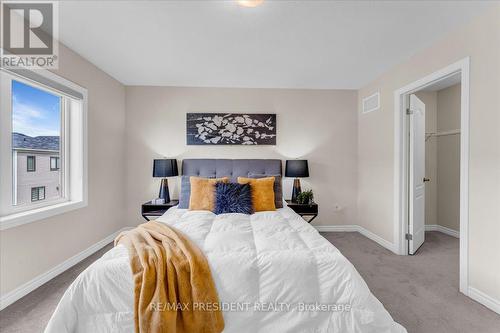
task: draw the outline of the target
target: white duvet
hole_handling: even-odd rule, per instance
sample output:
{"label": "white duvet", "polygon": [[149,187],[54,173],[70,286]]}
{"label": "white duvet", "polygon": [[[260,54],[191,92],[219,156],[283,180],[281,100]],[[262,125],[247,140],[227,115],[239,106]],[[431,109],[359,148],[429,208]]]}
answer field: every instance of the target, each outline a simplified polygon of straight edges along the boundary
{"label": "white duvet", "polygon": [[[330,243],[299,216],[287,207],[273,212],[260,212],[252,215],[234,214],[215,215],[209,212],[183,210],[173,207],[157,220],[175,227],[183,232],[203,250],[209,262],[220,300],[225,322],[225,332],[245,333],[273,332],[407,332],[404,328],[394,321],[382,305],[369,290],[366,284],[350,262]],[[81,273],[64,294],[46,329],[46,333],[83,332],[93,333],[106,332],[134,332],[133,305],[133,285],[127,249],[120,245],[111,250]]]}

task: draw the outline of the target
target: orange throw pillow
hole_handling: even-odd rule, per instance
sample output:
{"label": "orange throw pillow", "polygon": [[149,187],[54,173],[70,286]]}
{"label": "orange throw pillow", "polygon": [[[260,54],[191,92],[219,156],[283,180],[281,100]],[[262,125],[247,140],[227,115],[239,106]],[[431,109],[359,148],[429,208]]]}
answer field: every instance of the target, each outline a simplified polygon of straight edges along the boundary
{"label": "orange throw pillow", "polygon": [[222,182],[226,183],[229,181],[228,177],[218,178],[208,178],[196,177],[192,176],[190,179],[191,190],[189,206],[189,210],[203,210],[214,211],[215,203],[215,184],[218,182]]}
{"label": "orange throw pillow", "polygon": [[264,211],[275,211],[276,209],[275,205],[274,186],[275,177],[256,178],[252,178],[238,177],[238,183],[243,184],[250,184],[252,191],[252,197],[253,207],[255,212]]}

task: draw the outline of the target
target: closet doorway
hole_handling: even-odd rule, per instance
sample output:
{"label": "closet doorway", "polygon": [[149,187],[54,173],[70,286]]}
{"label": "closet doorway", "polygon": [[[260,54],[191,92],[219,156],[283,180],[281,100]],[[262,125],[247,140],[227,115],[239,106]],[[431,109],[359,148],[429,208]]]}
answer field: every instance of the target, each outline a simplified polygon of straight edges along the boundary
{"label": "closet doorway", "polygon": [[[422,132],[423,138],[419,135],[419,139],[424,141],[416,147],[423,147],[423,159],[421,176],[424,195],[423,211],[424,231],[437,231],[459,239],[460,231],[460,117],[461,89],[460,74],[456,74],[416,92],[410,96],[410,109],[412,109],[411,99],[419,101],[415,103],[424,105],[425,115]],[[413,247],[409,247],[409,254],[415,254],[421,244],[415,243]]]}
{"label": "closet doorway", "polygon": [[[469,145],[468,141],[469,107],[469,57],[395,91],[396,127],[396,142],[395,188],[396,192],[395,209],[397,244],[399,253],[403,255],[418,255],[418,250],[425,242],[426,232],[438,231],[440,235],[446,234],[449,239],[460,238],[459,242],[455,239],[454,243],[459,253],[460,291],[468,296],[468,264],[467,260],[468,248],[468,167]],[[438,234],[431,232],[428,236]]]}

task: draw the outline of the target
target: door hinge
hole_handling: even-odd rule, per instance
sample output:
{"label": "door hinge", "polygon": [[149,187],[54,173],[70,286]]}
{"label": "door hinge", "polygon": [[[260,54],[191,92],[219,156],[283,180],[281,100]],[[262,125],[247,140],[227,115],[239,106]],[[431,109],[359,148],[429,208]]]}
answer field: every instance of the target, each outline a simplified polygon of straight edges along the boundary
{"label": "door hinge", "polygon": [[415,112],[409,108],[406,109],[406,114],[409,115],[413,114]]}
{"label": "door hinge", "polygon": [[408,233],[405,235],[405,239],[408,240],[412,240],[412,235]]}

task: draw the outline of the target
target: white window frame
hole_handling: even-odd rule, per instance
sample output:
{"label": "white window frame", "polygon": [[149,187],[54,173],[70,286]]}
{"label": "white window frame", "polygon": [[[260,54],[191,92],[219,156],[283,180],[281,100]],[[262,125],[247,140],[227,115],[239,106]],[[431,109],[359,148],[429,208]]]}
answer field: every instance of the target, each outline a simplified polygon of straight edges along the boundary
{"label": "white window frame", "polygon": [[[88,162],[87,139],[87,104],[88,95],[86,89],[47,70],[32,70],[38,75],[81,94],[82,99],[77,101],[74,97],[46,85],[18,75],[2,68],[0,74],[0,207],[0,230],[3,230],[44,219],[84,207],[88,205]],[[12,133],[11,87],[5,87],[6,83],[10,85],[12,79],[32,85],[43,90],[71,97],[63,99],[66,103],[60,106],[67,111],[62,113],[61,122],[63,131],[61,135],[61,144],[59,160],[63,178],[61,179],[62,191],[60,199],[47,202],[30,204],[29,207],[17,207],[12,204],[16,202],[13,197],[14,189],[13,169],[14,165],[13,160],[11,132]]]}

